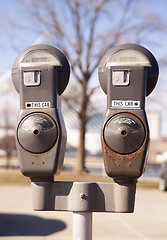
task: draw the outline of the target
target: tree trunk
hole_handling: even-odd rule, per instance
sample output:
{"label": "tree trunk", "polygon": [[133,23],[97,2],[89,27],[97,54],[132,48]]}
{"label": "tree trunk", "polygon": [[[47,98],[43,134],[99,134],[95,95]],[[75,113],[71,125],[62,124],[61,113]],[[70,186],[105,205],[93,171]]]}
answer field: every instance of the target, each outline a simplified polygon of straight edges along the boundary
{"label": "tree trunk", "polygon": [[10,167],[10,165],[11,155],[7,153],[6,160],[6,169],[9,169]]}
{"label": "tree trunk", "polygon": [[87,118],[86,109],[87,111],[88,98],[86,93],[87,89],[87,81],[84,79],[82,82],[82,87],[81,91],[80,104],[79,120],[79,143],[77,151],[77,158],[76,169],[74,169],[78,172],[82,172],[86,171],[85,166],[85,152],[86,154],[85,145],[85,140],[86,128]]}
{"label": "tree trunk", "polygon": [[84,172],[85,170],[85,131],[86,133],[85,127],[85,123],[84,119],[80,119],[80,123],[79,136],[79,145],[77,151],[77,156],[76,171],[79,172]]}

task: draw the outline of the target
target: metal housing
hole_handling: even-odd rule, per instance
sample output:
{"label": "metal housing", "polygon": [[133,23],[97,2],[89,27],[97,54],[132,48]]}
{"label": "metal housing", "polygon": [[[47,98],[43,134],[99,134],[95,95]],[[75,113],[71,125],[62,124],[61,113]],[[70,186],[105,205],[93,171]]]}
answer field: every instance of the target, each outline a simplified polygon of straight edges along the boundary
{"label": "metal housing", "polygon": [[70,68],[68,61],[63,53],[51,46],[40,44],[42,45],[35,45],[28,48],[21,52],[14,62],[12,70],[12,77],[13,83],[17,91],[20,95],[20,112],[16,129],[16,145],[20,164],[20,168],[23,174],[31,178],[31,180],[45,181],[49,181],[53,180],[53,176],[60,173],[63,165],[66,143],[66,131],[63,117],[58,106],[60,96],[67,86],[69,80]]}
{"label": "metal housing", "polygon": [[147,75],[146,92],[146,96],[148,96],[153,90],[156,85],[159,73],[159,69],[157,61],[151,52],[145,48],[139,45],[135,44],[123,44],[118,46],[117,46],[108,51],[101,60],[99,64],[98,70],[100,85],[103,90],[107,95],[107,70],[106,63],[108,62],[112,55],[119,51],[121,51],[127,49],[132,49],[143,53],[148,59],[150,63],[150,67],[147,66]]}

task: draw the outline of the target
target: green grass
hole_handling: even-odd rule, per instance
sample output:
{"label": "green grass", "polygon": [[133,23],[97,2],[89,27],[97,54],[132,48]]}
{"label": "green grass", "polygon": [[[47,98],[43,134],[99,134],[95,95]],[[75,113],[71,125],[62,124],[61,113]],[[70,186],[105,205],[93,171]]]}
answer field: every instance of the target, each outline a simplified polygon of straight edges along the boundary
{"label": "green grass", "polygon": [[[55,181],[72,181],[91,182],[113,182],[113,180],[112,179],[108,177],[104,177],[96,176],[86,173],[82,174],[79,174],[79,175],[74,172],[70,172],[72,173],[62,173],[58,176],[55,177]],[[7,170],[0,170],[0,184],[30,184],[30,181],[28,177],[23,176],[19,170],[11,170],[5,169]],[[158,188],[158,180],[153,181],[149,179],[142,179],[141,181],[140,179],[137,185],[138,188]]]}
{"label": "green grass", "polygon": [[137,185],[138,188],[156,188],[154,189],[159,188],[159,180],[157,179],[154,181],[147,179],[146,180],[144,179],[141,180],[140,179]]}
{"label": "green grass", "polygon": [[23,176],[19,170],[11,170],[5,169],[7,170],[0,170],[0,184],[26,184],[30,183],[30,182],[29,178]]}

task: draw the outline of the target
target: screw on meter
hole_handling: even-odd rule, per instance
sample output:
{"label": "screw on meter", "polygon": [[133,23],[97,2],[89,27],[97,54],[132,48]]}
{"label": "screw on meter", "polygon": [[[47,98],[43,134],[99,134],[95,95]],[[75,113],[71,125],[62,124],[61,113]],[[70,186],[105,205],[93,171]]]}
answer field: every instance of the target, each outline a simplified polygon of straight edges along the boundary
{"label": "screw on meter", "polygon": [[63,163],[66,144],[66,131],[62,115],[59,106],[60,96],[67,86],[69,80],[70,68],[68,61],[63,53],[51,46],[42,44],[40,45],[35,45],[28,48],[19,54],[14,63],[12,69],[12,77],[13,83],[17,91],[20,95],[20,113],[16,130],[16,144],[21,171],[24,175],[29,177],[34,181],[48,181],[52,180],[54,175],[60,173]]}
{"label": "screw on meter", "polygon": [[143,174],[147,153],[149,141],[149,129],[145,109],[145,99],[153,90],[157,82],[159,70],[158,69],[158,64],[155,58],[150,51],[143,47],[135,44],[123,44],[108,51],[104,56],[100,62],[98,70],[99,80],[102,89],[107,95],[107,109],[101,132],[101,138],[103,155],[106,173],[117,181],[123,179],[130,180],[135,180]]}

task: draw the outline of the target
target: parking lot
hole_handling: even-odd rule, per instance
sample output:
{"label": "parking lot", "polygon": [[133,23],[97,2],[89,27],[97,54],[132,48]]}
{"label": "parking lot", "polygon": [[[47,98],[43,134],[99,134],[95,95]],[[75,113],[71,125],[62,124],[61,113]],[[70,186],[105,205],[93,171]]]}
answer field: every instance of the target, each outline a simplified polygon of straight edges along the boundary
{"label": "parking lot", "polygon": [[[67,240],[72,239],[72,213],[66,212],[35,212],[32,210],[31,199],[31,189],[29,185],[0,185],[0,239],[8,240],[9,239],[50,239]],[[133,214],[96,213],[93,214],[93,240],[106,240],[110,239],[117,240],[167,240],[167,192],[161,192],[157,189],[137,189],[135,211]]]}

